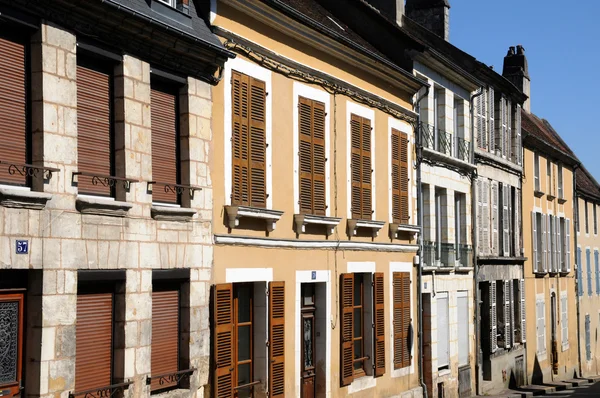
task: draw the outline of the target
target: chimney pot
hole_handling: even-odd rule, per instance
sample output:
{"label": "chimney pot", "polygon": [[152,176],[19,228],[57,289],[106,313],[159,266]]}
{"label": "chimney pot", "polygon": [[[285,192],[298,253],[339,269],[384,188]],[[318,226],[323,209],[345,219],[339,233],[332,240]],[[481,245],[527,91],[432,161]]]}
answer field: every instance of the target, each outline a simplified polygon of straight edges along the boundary
{"label": "chimney pot", "polygon": [[[530,98],[530,78],[528,72],[528,63],[525,54],[525,48],[520,44],[515,47],[511,46],[507,54],[504,59],[503,72],[503,76],[513,83],[518,88]],[[530,99],[528,98],[523,105],[524,110],[530,113]]]}
{"label": "chimney pot", "polygon": [[449,42],[449,11],[450,7],[449,0],[406,0],[406,15],[413,20],[445,40]]}

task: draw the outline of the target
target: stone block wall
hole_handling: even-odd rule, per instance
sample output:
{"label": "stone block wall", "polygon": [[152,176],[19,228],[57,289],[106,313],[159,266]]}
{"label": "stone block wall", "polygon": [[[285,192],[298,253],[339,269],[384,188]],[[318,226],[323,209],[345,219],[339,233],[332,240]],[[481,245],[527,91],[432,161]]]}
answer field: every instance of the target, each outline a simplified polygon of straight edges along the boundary
{"label": "stone block wall", "polygon": [[[25,395],[29,397],[65,398],[78,387],[75,378],[78,275],[83,271],[125,270],[125,277],[119,284],[116,299],[123,310],[114,311],[116,326],[123,329],[123,339],[115,338],[115,378],[134,382],[125,393],[127,398],[150,396],[145,376],[151,375],[153,271],[186,268],[190,276],[181,289],[182,324],[182,351],[191,368],[197,368],[190,380],[190,388],[173,391],[165,394],[181,397],[202,397],[208,381],[210,347],[209,314],[209,292],[213,266],[212,231],[212,185],[209,164],[209,152],[211,140],[211,88],[208,84],[189,77],[180,92],[181,171],[183,183],[200,187],[191,199],[182,201],[182,206],[191,208],[197,212],[189,222],[152,219],[152,198],[145,182],[152,180],[150,102],[150,65],[132,55],[124,55],[114,74],[116,175],[140,180],[128,190],[117,190],[115,199],[133,205],[125,217],[79,213],[77,209],[77,188],[72,176],[77,169],[77,36],[57,26],[46,22],[32,39],[32,163],[59,169],[50,179],[34,179],[30,191],[5,188],[12,192],[20,192],[24,201],[18,206],[0,207],[0,277],[16,270],[27,270],[28,280],[25,317],[27,326],[24,350]],[[52,196],[43,210],[26,204],[33,196],[47,194]],[[16,239],[29,240],[29,254],[15,254]]]}

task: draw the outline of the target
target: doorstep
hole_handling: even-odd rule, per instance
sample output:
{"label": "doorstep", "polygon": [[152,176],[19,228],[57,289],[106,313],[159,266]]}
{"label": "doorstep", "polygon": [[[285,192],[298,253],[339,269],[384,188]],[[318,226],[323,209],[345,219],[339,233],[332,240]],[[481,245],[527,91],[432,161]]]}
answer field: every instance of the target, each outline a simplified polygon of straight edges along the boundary
{"label": "doorstep", "polygon": [[531,392],[534,396],[543,395],[554,392],[556,391],[556,387],[543,385],[527,385],[519,387],[519,391],[527,392]]}

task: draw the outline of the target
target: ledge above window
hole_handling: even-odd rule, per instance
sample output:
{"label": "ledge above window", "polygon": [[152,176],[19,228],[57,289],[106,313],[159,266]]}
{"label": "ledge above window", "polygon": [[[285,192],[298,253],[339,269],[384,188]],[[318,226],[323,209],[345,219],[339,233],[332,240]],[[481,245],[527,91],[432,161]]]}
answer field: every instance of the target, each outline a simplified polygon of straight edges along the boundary
{"label": "ledge above window", "polygon": [[414,225],[394,223],[389,223],[390,238],[397,238],[400,232],[407,232],[412,235],[411,240],[415,240],[420,232],[420,227]]}
{"label": "ledge above window", "polygon": [[261,208],[246,206],[224,206],[227,214],[227,224],[228,228],[233,229],[239,226],[239,219],[244,218],[263,219],[266,223],[266,228],[267,232],[272,232],[275,228],[276,222],[280,219],[284,212],[280,211]]}
{"label": "ledge above window", "polygon": [[341,222],[341,218],[330,217],[326,216],[306,214],[294,214],[295,230],[297,234],[305,233],[305,228],[307,224],[316,225],[323,225],[326,229],[326,235],[329,236],[333,233],[334,228]]}
{"label": "ledge above window", "polygon": [[90,197],[78,196],[76,200],[76,208],[83,214],[89,214],[105,216],[120,217],[125,217],[130,209],[133,207],[133,204],[126,202],[118,201],[100,197]]}
{"label": "ledge above window", "polygon": [[553,195],[549,193],[548,195],[547,193],[547,199],[550,201],[552,201],[557,198]]}
{"label": "ledge above window", "polygon": [[534,190],[534,196],[538,198],[540,198],[546,194],[542,191],[538,190]]}
{"label": "ledge above window", "polygon": [[157,204],[153,204],[151,208],[151,214],[152,218],[161,221],[175,221],[184,222],[191,221],[198,211],[190,208],[185,208],[173,206],[162,206]]}
{"label": "ledge above window", "polygon": [[370,229],[373,237],[377,237],[380,230],[381,230],[385,223],[384,221],[365,220],[359,219],[350,219],[347,221],[348,235],[349,237],[356,236],[359,228]]}
{"label": "ledge above window", "polygon": [[52,197],[52,195],[48,193],[29,191],[31,190],[25,189],[0,188],[0,206],[11,208],[29,209],[36,210],[41,210],[45,208],[46,204]]}
{"label": "ledge above window", "polygon": [[567,202],[567,199],[565,198],[560,198],[559,196],[558,201],[558,203],[561,204],[563,204]]}

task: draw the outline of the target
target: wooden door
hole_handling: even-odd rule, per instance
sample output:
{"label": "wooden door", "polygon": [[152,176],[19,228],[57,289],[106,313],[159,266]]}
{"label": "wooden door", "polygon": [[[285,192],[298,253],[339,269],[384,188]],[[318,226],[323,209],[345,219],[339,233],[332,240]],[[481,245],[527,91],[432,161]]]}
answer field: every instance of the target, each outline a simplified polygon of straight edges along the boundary
{"label": "wooden door", "polygon": [[315,346],[315,313],[316,309],[315,305],[314,284],[308,283],[302,285],[301,322],[300,327],[302,347],[301,370],[301,390],[302,398],[314,398],[316,395],[316,381]]}
{"label": "wooden door", "polygon": [[15,396],[20,394],[22,377],[22,356],[23,336],[24,332],[23,327],[23,309],[24,297],[22,293],[0,293],[0,396],[7,397]]}

